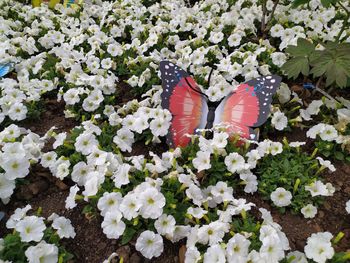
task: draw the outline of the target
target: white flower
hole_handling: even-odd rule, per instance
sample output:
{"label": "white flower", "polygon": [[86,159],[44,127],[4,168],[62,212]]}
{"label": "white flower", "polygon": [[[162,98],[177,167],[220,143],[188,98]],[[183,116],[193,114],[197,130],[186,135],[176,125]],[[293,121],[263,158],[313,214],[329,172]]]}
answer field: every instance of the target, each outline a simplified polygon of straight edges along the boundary
{"label": "white flower", "polygon": [[233,199],[233,188],[227,186],[227,183],[219,181],[216,185],[211,188],[211,193],[216,203],[221,203],[224,201],[232,201]]}
{"label": "white flower", "polygon": [[325,263],[327,260],[332,258],[334,254],[334,250],[331,243],[331,239],[334,238],[332,234],[328,232],[318,232],[320,233],[315,233],[311,235],[312,236],[307,239],[307,244],[304,249],[306,254],[307,258],[311,259],[318,263]]}
{"label": "white flower", "polygon": [[92,153],[96,148],[97,150],[98,142],[95,136],[91,133],[83,133],[78,136],[74,145],[76,150],[76,151],[80,152],[85,155],[90,155],[88,154]]}
{"label": "white flower", "polygon": [[201,219],[204,215],[208,213],[209,212],[200,207],[189,207],[187,210],[187,214],[188,214],[196,218]]}
{"label": "white flower", "polygon": [[332,141],[337,139],[338,135],[338,133],[334,126],[329,125],[325,125],[324,129],[321,131],[320,136],[322,140],[327,141]]}
{"label": "white flower", "polygon": [[301,142],[295,141],[297,142],[290,142],[289,145],[291,147],[295,147],[296,148],[302,146],[306,144],[306,142]]}
{"label": "white flower", "polygon": [[132,194],[130,191],[123,199],[121,203],[119,208],[123,215],[127,220],[130,220],[138,216],[138,212],[142,205],[141,200],[138,199],[137,194]]}
{"label": "white flower", "polygon": [[190,199],[191,199],[194,204],[198,206],[201,206],[202,202],[206,201],[204,199],[204,197],[202,191],[198,186],[192,183],[186,191],[186,196]]}
{"label": "white flower", "polygon": [[158,234],[156,234],[153,232],[148,230],[141,233],[136,242],[135,248],[138,251],[145,257],[149,259],[160,256],[164,249],[163,241],[162,237]]}
{"label": "white flower", "polygon": [[154,225],[158,233],[162,235],[172,235],[175,229],[176,222],[174,216],[164,214],[158,218],[155,222]]}
{"label": "white flower", "polygon": [[284,53],[280,52],[275,52],[271,54],[272,63],[279,67],[280,67],[286,62],[287,58],[287,57]]}
{"label": "white flower", "polygon": [[121,193],[117,192],[119,193],[112,192],[112,193],[105,192],[102,197],[98,200],[97,206],[100,211],[102,216],[105,216],[106,212],[114,210],[119,210],[120,203],[122,202],[122,197]]}
{"label": "white flower", "polygon": [[229,136],[228,133],[224,132],[215,132],[213,138],[212,142],[213,146],[220,149],[225,148],[227,144],[227,140]]}
{"label": "white flower", "polygon": [[241,179],[243,184],[245,185],[244,192],[249,193],[253,193],[257,191],[258,187],[258,183],[256,175],[249,171],[244,171],[246,172],[240,173],[240,179]]}
{"label": "white flower", "polygon": [[345,208],[348,214],[350,214],[350,200],[346,202],[346,207]]}
{"label": "white flower", "polygon": [[278,99],[280,103],[284,104],[288,102],[290,100],[291,96],[291,92],[287,84],[283,83],[282,82],[278,90],[277,91]]}
{"label": "white flower", "polygon": [[226,262],[225,253],[224,249],[219,245],[217,243],[216,245],[210,246],[207,250],[204,255],[203,263],[214,263],[212,262],[219,263],[224,263]]}
{"label": "white flower", "polygon": [[226,253],[228,257],[228,261],[231,262],[243,263],[247,262],[247,258],[249,251],[249,247],[251,242],[245,237],[241,234],[237,233],[228,241],[226,249]]}
{"label": "white flower", "polygon": [[140,210],[141,215],[145,218],[150,218],[155,219],[159,217],[163,212],[163,208],[165,205],[166,200],[162,193],[161,193],[155,188],[151,187],[143,191],[140,197],[140,200],[142,200],[142,206]]}
{"label": "white flower", "polygon": [[65,208],[67,209],[71,209],[75,207],[77,205],[75,201],[75,197],[78,191],[79,191],[79,187],[76,185],[75,185],[70,188],[70,192],[67,198],[66,199],[65,204]]}
{"label": "white flower", "polygon": [[122,218],[122,213],[118,210],[113,210],[106,213],[103,221],[102,224],[103,233],[106,234],[107,238],[112,239],[118,239],[124,232],[126,227],[125,223],[121,220]]}
{"label": "white flower", "polygon": [[271,194],[270,197],[273,202],[276,206],[281,207],[287,206],[291,204],[292,195],[291,192],[288,191],[281,187],[278,187],[280,188],[276,188]]}
{"label": "white flower", "polygon": [[17,223],[25,217],[27,212],[31,209],[32,209],[31,205],[27,205],[23,208],[16,208],[14,212],[6,223],[6,227],[9,229],[11,229],[15,228]]}
{"label": "white flower", "polygon": [[332,172],[336,171],[336,169],[334,165],[328,160],[324,160],[324,159],[320,157],[316,157],[316,158],[319,162],[321,166],[323,166],[327,168]]}
{"label": "white flower", "polygon": [[329,192],[326,185],[321,182],[322,181],[317,180],[309,185],[305,186],[305,190],[309,191],[310,192],[312,197],[321,195],[322,196],[328,196],[329,194]]}
{"label": "white flower", "polygon": [[295,251],[288,253],[287,258],[288,262],[293,263],[308,263],[307,259],[306,258],[305,254],[299,251]]}
{"label": "white flower", "polygon": [[209,243],[209,245],[213,245],[218,243],[221,242],[224,236],[229,230],[229,224],[218,221],[214,221],[209,224],[210,225],[205,225],[199,228],[198,231],[198,240],[201,244],[205,244]]}
{"label": "white flower", "polygon": [[227,167],[228,171],[229,171],[232,173],[242,170],[245,168],[245,161],[243,157],[239,154],[235,152],[231,153],[225,157],[225,164]]}
{"label": "white flower", "polygon": [[60,217],[55,218],[52,224],[52,227],[57,230],[57,234],[61,237],[59,238],[74,238],[76,234],[70,220],[62,216]]}
{"label": "white flower", "polygon": [[170,122],[163,118],[159,117],[150,122],[150,128],[153,135],[157,137],[160,136],[165,136],[168,132],[168,130],[170,126]]}
{"label": "white flower", "polygon": [[220,32],[216,32],[212,31],[210,34],[209,41],[215,44],[216,44],[222,41],[224,37],[224,34],[223,33],[219,31]]}
{"label": "white flower", "polygon": [[284,113],[278,110],[274,113],[272,118],[271,120],[272,126],[276,128],[276,129],[280,131],[284,130],[287,126],[288,124],[288,120]]}
{"label": "white flower", "polygon": [[210,152],[208,152],[198,151],[196,154],[196,159],[195,157],[192,161],[193,165],[198,171],[199,172],[203,170],[206,170],[211,168],[210,157]]}
{"label": "white flower", "polygon": [[9,198],[13,193],[15,188],[15,180],[9,180],[3,175],[5,174],[0,173],[0,198],[3,199]]}
{"label": "white flower", "polygon": [[240,44],[242,37],[240,34],[232,34],[227,38],[228,42],[228,45],[231,47],[235,46],[235,47],[240,45]]}
{"label": "white flower", "polygon": [[186,249],[185,258],[185,263],[195,263],[199,262],[200,258],[201,258],[201,254],[200,253],[196,247],[190,247]]}
{"label": "white flower", "polygon": [[309,105],[307,109],[305,110],[307,111],[309,115],[317,115],[319,113],[320,109],[320,108],[323,104],[322,100],[313,100]]}
{"label": "white flower", "polygon": [[13,158],[4,156],[3,159],[2,167],[5,171],[5,177],[9,180],[13,180],[19,178],[24,178],[29,172],[30,163],[29,162],[26,158]]}
{"label": "white flower", "polygon": [[313,206],[312,204],[309,204],[305,206],[301,209],[301,212],[304,216],[306,218],[314,218],[317,213],[317,207]]}
{"label": "white flower", "polygon": [[16,224],[15,228],[19,233],[22,241],[25,242],[35,241],[38,242],[41,240],[44,235],[44,231],[46,228],[44,221],[42,217],[30,216],[26,216],[20,221]]}
{"label": "white flower", "polygon": [[306,134],[309,138],[315,139],[317,135],[321,133],[325,128],[325,124],[321,123],[318,124],[309,129]]}
{"label": "white flower", "polygon": [[46,243],[45,241],[41,241],[41,242],[36,245],[37,246],[29,246],[25,252],[25,255],[28,260],[29,263],[57,263],[58,261],[58,249],[55,245]]}
{"label": "white flower", "polygon": [[116,187],[119,188],[124,185],[129,184],[130,180],[129,179],[129,172],[131,168],[132,167],[128,164],[120,164],[118,168],[113,174],[113,180],[114,182]]}
{"label": "white flower", "polygon": [[263,238],[265,239],[261,242],[263,243],[259,251],[260,252],[260,256],[266,261],[264,262],[278,262],[284,258],[284,254],[283,247],[281,246],[279,238],[277,238],[273,235]]}
{"label": "white flower", "polygon": [[117,135],[113,138],[113,142],[119,147],[121,151],[126,151],[131,152],[132,148],[131,147],[134,141],[134,135],[130,130],[126,128],[123,128],[117,131]]}

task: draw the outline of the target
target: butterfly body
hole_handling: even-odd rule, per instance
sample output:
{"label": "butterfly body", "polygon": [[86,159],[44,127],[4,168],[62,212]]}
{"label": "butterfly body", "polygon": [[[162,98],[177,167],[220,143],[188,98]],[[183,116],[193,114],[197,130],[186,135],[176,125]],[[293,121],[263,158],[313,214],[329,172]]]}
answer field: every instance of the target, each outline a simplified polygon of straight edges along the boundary
{"label": "butterfly body", "polygon": [[221,100],[218,102],[213,102],[209,101],[207,102],[208,108],[207,122],[206,124],[205,129],[211,129],[215,120],[215,112],[221,101]]}
{"label": "butterfly body", "polygon": [[256,134],[252,128],[262,125],[266,120],[269,114],[272,97],[280,83],[281,78],[277,76],[267,76],[254,79],[240,85],[222,100],[215,102],[210,101],[206,95],[202,92],[191,76],[185,71],[168,61],[163,61],[160,63],[163,91],[162,96],[162,107],[170,111],[173,117],[172,122],[167,138],[167,142],[170,147],[185,146],[191,141],[187,134],[196,134],[198,129],[211,129],[214,125],[222,123],[229,127],[227,131],[231,134],[239,133],[243,137],[251,139],[256,139]]}

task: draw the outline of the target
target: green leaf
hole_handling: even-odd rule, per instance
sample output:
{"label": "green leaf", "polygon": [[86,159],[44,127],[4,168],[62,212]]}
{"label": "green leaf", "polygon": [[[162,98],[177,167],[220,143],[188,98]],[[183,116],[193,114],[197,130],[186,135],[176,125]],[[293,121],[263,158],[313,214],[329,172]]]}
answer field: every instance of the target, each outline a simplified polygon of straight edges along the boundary
{"label": "green leaf", "polygon": [[290,45],[286,48],[286,52],[290,54],[291,56],[296,57],[300,56],[305,57],[309,57],[315,50],[315,45],[309,41],[303,38],[298,38],[297,42],[297,46],[291,45]]}
{"label": "green leaf", "polygon": [[341,161],[343,161],[345,156],[344,155],[342,152],[338,152],[338,151],[334,153],[335,158]]}
{"label": "green leaf", "polygon": [[310,63],[313,67],[310,72],[315,77],[319,77],[325,74],[326,80],[326,86],[331,86],[334,82],[339,87],[343,88],[347,86],[347,82],[350,75],[350,44],[338,44],[333,42],[329,42],[323,46],[325,46],[325,50],[315,52],[316,56],[311,59]]}
{"label": "green leaf", "polygon": [[124,245],[128,243],[133,237],[137,231],[135,229],[128,227],[127,227],[124,232],[122,237],[121,244],[122,245]]}
{"label": "green leaf", "polygon": [[306,4],[310,2],[310,0],[294,0],[294,2],[292,4],[292,8],[295,8],[301,5],[302,5]]}
{"label": "green leaf", "polygon": [[297,57],[289,60],[283,65],[281,69],[284,71],[285,71],[286,75],[290,78],[296,79],[299,75],[301,73],[306,76],[307,75],[309,74],[309,62],[307,58],[303,57]]}

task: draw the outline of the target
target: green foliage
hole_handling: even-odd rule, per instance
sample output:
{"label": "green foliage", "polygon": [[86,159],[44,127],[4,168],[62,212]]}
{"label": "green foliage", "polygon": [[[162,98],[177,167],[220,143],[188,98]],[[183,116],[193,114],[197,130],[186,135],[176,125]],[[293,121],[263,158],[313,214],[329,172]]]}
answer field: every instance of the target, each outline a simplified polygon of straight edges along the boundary
{"label": "green foliage", "polygon": [[333,42],[329,42],[324,45],[326,49],[313,52],[313,57],[310,62],[310,63],[313,68],[310,72],[315,77],[319,77],[324,75],[326,78],[326,86],[329,86],[334,83],[338,86],[342,88],[346,87],[347,85],[348,78],[350,78],[350,43],[344,43],[338,44]]}
{"label": "green foliage", "polygon": [[284,70],[289,78],[293,78],[294,79],[298,77],[300,73],[301,73],[306,76],[309,74],[310,66],[310,60],[315,48],[314,44],[313,44],[309,41],[305,39],[299,38],[297,42],[297,46],[288,46],[286,50],[287,54],[288,52],[292,58],[285,63],[282,67],[282,70]]}
{"label": "green foliage", "polygon": [[[19,263],[24,263],[28,262],[24,252],[31,246],[34,246],[38,243],[31,241],[33,242],[22,242],[21,238],[18,232],[12,232],[14,233],[8,234],[4,237],[4,241],[3,248],[0,252],[0,262],[2,260],[14,262]],[[48,243],[53,244],[57,246],[59,250],[58,257],[58,262],[64,263],[74,258],[73,254],[69,253],[60,243],[60,238],[52,227],[49,227],[45,230],[43,239]]]}
{"label": "green foliage", "polygon": [[[338,3],[339,2],[341,2],[341,0],[321,0],[322,5],[327,8]],[[292,7],[295,8],[302,5],[306,4],[310,4],[308,3],[312,0],[294,0],[293,4],[292,2]]]}
{"label": "green foliage", "polygon": [[21,239],[18,233],[12,233],[14,234],[9,234],[4,237],[4,246],[3,250],[0,251],[0,259],[5,260],[9,260],[13,262],[23,263],[27,262],[25,254],[26,249],[31,245],[28,243],[21,242]]}
{"label": "green foliage", "polygon": [[[312,156],[310,156],[306,153],[294,148],[287,148],[281,153],[275,156],[270,155],[262,159],[260,163],[258,163],[257,170],[259,184],[258,189],[259,192],[265,200],[269,200],[271,194],[276,188],[281,187],[291,192],[293,196],[291,204],[291,207],[295,213],[299,213],[301,208],[310,203],[311,197],[310,192],[305,190],[305,186],[309,185],[313,182],[318,179],[317,175],[320,168],[317,160]],[[320,203],[321,199],[317,197],[312,199],[316,204]],[[281,212],[284,212],[285,208],[281,208]]]}
{"label": "green foliage", "polygon": [[296,79],[300,74],[307,76],[312,74],[314,78],[325,77],[326,79],[326,87],[335,84],[340,88],[344,88],[348,86],[348,81],[350,77],[350,44],[344,43],[329,42],[322,44],[325,48],[322,50],[315,50],[315,44],[301,38],[299,38],[297,42],[297,46],[288,46],[286,51],[291,57],[281,68],[289,78]]}

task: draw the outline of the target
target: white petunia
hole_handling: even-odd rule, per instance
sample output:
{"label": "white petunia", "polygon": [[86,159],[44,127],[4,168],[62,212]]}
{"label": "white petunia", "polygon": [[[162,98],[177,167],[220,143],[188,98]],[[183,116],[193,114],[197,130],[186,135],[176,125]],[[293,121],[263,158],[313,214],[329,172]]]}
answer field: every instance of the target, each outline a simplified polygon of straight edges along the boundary
{"label": "white petunia", "polygon": [[301,209],[301,212],[304,216],[306,218],[314,218],[317,213],[317,207],[313,206],[312,204],[309,204],[305,206]]}
{"label": "white petunia", "polygon": [[62,217],[58,217],[53,220],[52,227],[57,230],[57,234],[61,237],[59,238],[74,238],[76,234],[70,220],[66,218],[61,216]]}
{"label": "white petunia", "polygon": [[290,191],[288,191],[281,187],[278,187],[271,193],[270,197],[273,202],[276,206],[281,207],[287,206],[291,204],[292,195]]}
{"label": "white petunia", "polygon": [[25,254],[26,257],[28,261],[28,263],[57,263],[58,261],[58,247],[52,244],[49,244],[44,241],[39,242],[36,246],[31,246],[26,249]]}
{"label": "white petunia", "polygon": [[307,258],[311,259],[318,263],[325,263],[327,260],[332,258],[334,254],[334,250],[332,246],[331,240],[333,237],[332,233],[326,232],[318,232],[320,233],[315,233],[311,235],[312,236],[307,239],[307,243],[304,249],[306,254]]}
{"label": "white petunia", "polygon": [[158,233],[162,235],[168,235],[172,236],[173,232],[174,232],[176,223],[175,219],[172,215],[168,215],[164,214],[158,218],[155,222],[154,225]]}
{"label": "white petunia", "polygon": [[26,216],[16,224],[15,228],[17,232],[19,232],[22,241],[25,242],[35,241],[38,242],[42,239],[44,235],[44,231],[46,228],[44,221],[42,217],[30,216]]}
{"label": "white petunia", "polygon": [[225,157],[225,164],[227,167],[228,171],[231,171],[229,172],[234,173],[244,169],[245,167],[245,161],[243,157],[239,154],[235,152],[231,153]]}
{"label": "white petunia", "polygon": [[107,238],[112,239],[118,239],[124,232],[126,227],[125,223],[121,220],[122,218],[122,214],[121,212],[117,210],[113,210],[106,213],[103,221],[101,225],[103,230],[103,233],[106,234]]}
{"label": "white petunia", "polygon": [[198,151],[196,154],[196,159],[195,157],[192,161],[193,165],[198,171],[199,172],[203,170],[206,170],[211,168],[210,157],[210,152],[208,152]]}
{"label": "white petunia", "polygon": [[161,236],[160,235],[148,230],[142,232],[138,238],[135,246],[136,250],[140,252],[143,256],[149,259],[160,256],[164,249],[163,240]]}
{"label": "white petunia", "polygon": [[288,124],[288,120],[284,113],[277,110],[273,115],[271,121],[272,126],[276,128],[276,129],[280,131],[284,130],[287,126]]}

